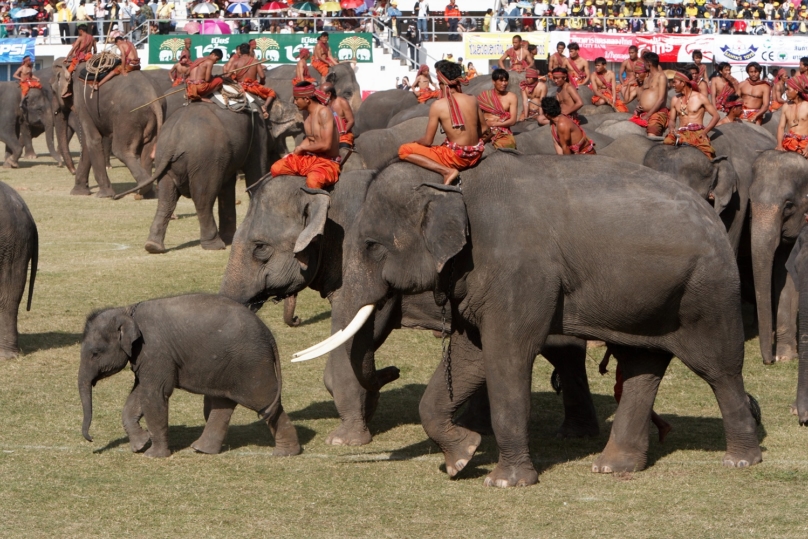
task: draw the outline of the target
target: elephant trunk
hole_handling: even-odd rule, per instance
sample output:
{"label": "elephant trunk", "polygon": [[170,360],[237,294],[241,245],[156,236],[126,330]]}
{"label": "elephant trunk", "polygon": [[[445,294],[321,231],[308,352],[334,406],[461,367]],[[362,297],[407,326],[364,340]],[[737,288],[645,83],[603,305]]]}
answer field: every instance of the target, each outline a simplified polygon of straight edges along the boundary
{"label": "elephant trunk", "polygon": [[78,387],[82,403],[83,415],[82,434],[86,440],[92,442],[94,439],[90,436],[89,431],[92,420],[93,411],[92,400],[92,378],[88,375],[84,374],[79,377]]}
{"label": "elephant trunk", "polygon": [[781,228],[781,221],[779,209],[776,205],[765,205],[752,203],[752,214],[751,237],[753,270],[761,352],[764,364],[769,365],[774,363],[773,352],[773,324],[772,279],[774,256],[780,242]]}
{"label": "elephant trunk", "polygon": [[808,426],[808,278],[802,277],[799,293],[799,309],[802,314],[799,318],[799,337],[798,341],[799,355],[799,365],[796,406],[800,425],[804,426]]}
{"label": "elephant trunk", "polygon": [[67,119],[63,111],[56,112],[54,123],[55,125],[56,139],[58,151],[65,166],[71,173],[75,174],[75,166],[69,151],[68,132],[69,127]]}
{"label": "elephant trunk", "polygon": [[63,166],[63,160],[62,155],[58,152],[54,143],[54,116],[49,108],[43,115],[44,133],[49,153],[59,166]]}

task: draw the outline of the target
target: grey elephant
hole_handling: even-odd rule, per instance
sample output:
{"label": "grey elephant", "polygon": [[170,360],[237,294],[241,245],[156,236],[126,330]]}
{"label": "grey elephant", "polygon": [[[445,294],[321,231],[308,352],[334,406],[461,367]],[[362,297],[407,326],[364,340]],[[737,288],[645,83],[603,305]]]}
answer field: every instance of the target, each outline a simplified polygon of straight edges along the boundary
{"label": "grey elephant", "polygon": [[[346,99],[355,113],[359,111],[363,105],[361,97],[361,90],[358,83],[351,63],[341,63],[330,68],[328,77],[333,82],[337,96]],[[292,96],[292,86],[291,82],[295,75],[296,65],[284,65],[266,71],[266,85],[274,89],[279,99],[284,102],[291,102]],[[310,76],[314,78],[317,84],[323,83],[320,73],[314,69],[309,69]]]}
{"label": "grey elephant", "polygon": [[799,316],[798,340],[799,344],[799,367],[797,387],[797,394],[795,406],[800,426],[808,426],[808,247],[808,227],[803,227],[795,243],[786,265],[789,275],[793,281],[798,294]]}
{"label": "grey elephant", "polygon": [[[82,156],[76,169],[75,182],[71,195],[89,195],[89,174],[91,167],[99,187],[97,197],[113,197],[115,193],[106,173],[102,137],[110,137],[112,141],[111,152],[125,164],[139,184],[147,182],[152,166],[151,152],[163,122],[163,112],[161,104],[157,102],[158,94],[143,72],[137,71],[115,77],[95,92],[79,78],[80,69],[73,72],[73,96],[67,100],[61,97],[67,88],[69,75],[62,65],[54,64],[54,87],[57,91],[61,106],[69,109],[71,101],[81,127]],[[151,196],[151,187],[140,194]],[[152,101],[149,106],[133,110]]]}
{"label": "grey elephant", "polygon": [[[133,451],[141,451],[151,439],[151,447],[144,453],[152,458],[170,456],[168,441],[168,400],[176,387],[205,397],[205,428],[201,437],[191,445],[196,451],[213,454],[220,451],[233,410],[240,405],[255,411],[266,421],[275,440],[275,456],[299,455],[300,447],[295,429],[284,410],[281,401],[282,380],[277,348],[272,334],[256,315],[237,303],[218,295],[194,294],[146,301],[131,306],[101,310],[88,316],[82,340],[78,385],[84,415],[82,432],[87,441],[92,441],[89,431],[92,420],[92,387],[100,380],[116,374],[130,364],[135,374],[135,384],[124,407],[123,422]],[[140,417],[145,417],[149,431],[144,431],[139,425]]]}
{"label": "grey elephant", "polygon": [[[166,253],[164,241],[167,228],[180,195],[193,199],[199,220],[201,245],[203,249],[223,249],[231,243],[236,227],[235,189],[237,173],[243,170],[248,187],[261,178],[269,169],[271,157],[269,151],[272,139],[266,122],[258,111],[248,108],[238,113],[223,109],[212,103],[193,103],[172,114],[162,129],[156,153],[154,174],[144,182],[139,182],[135,187],[115,196],[116,200],[134,191],[144,190],[152,181],[159,181],[159,201],[145,248],[150,253]],[[214,203],[218,200],[219,226],[218,230],[213,214]],[[199,135],[219,133],[217,141]]]}
{"label": "grey elephant", "polygon": [[785,264],[794,243],[805,223],[804,215],[808,210],[808,161],[796,153],[771,150],[761,154],[755,161],[752,169],[753,181],[750,188],[752,261],[755,287],[761,355],[765,364],[771,364],[778,360],[789,360],[797,357],[796,324],[799,301],[796,286],[786,270]]}
{"label": "grey elephant", "polygon": [[0,83],[0,141],[6,145],[4,166],[14,168],[18,166],[19,159],[24,149],[26,158],[36,158],[36,154],[31,145],[32,139],[44,133],[49,153],[60,167],[63,161],[54,143],[54,115],[52,106],[45,82],[49,76],[50,69],[36,72],[36,76],[43,78],[43,89],[30,89],[25,102],[21,102],[21,93],[19,85],[15,82],[6,82]]}
{"label": "grey elephant", "polygon": [[396,89],[391,89],[372,93],[364,100],[361,110],[356,113],[353,131],[357,137],[369,130],[382,129],[390,126],[390,121],[399,113],[419,106],[416,96],[413,92]]}
{"label": "grey elephant", "polygon": [[8,359],[16,357],[19,353],[17,322],[19,306],[23,296],[30,262],[30,274],[26,309],[30,311],[38,263],[38,233],[36,225],[30,212],[21,196],[4,182],[0,182],[0,284],[0,359]]}
{"label": "grey elephant", "polygon": [[[248,211],[236,234],[219,292],[241,303],[258,307],[272,296],[286,297],[309,286],[331,300],[333,309],[342,302],[343,240],[348,229],[358,214],[374,172],[362,171],[343,174],[331,193],[306,188],[304,178],[284,176],[264,180],[254,188]],[[326,443],[340,445],[359,445],[369,443],[372,438],[368,426],[379,401],[379,387],[398,378],[398,368],[389,367],[375,371],[380,386],[367,390],[359,385],[344,349],[332,351],[325,369],[324,382],[334,399],[341,421],[340,426],[328,436]],[[560,371],[565,418],[558,432],[561,437],[593,436],[600,432],[589,389],[585,366],[585,342],[571,337],[551,336],[540,352]],[[396,295],[387,301],[385,308],[376,318],[373,350],[381,347],[393,328],[403,327],[440,331],[444,323],[451,324],[450,313],[443,315],[430,293],[415,295]],[[464,416],[463,421],[485,420],[472,412]]]}
{"label": "grey elephant", "polygon": [[[524,155],[556,155],[556,151],[550,126],[546,125],[532,130],[515,135],[518,152]],[[600,152],[604,148],[608,147],[613,141],[610,137],[601,134],[593,130],[591,131],[587,130],[585,134],[595,143],[596,151]]]}
{"label": "grey elephant", "polygon": [[500,454],[496,468],[487,476],[484,484],[503,487],[534,484],[539,480],[528,451],[532,362],[550,332],[607,341],[623,369],[625,385],[607,446],[592,466],[595,473],[639,470],[645,468],[651,410],[660,380],[674,354],[712,387],[723,417],[728,449],[722,460],[726,466],[743,467],[762,461],[755,423],[743,385],[744,340],[737,267],[723,227],[711,207],[689,188],[661,177],[650,169],[597,156],[521,157],[498,153],[464,173],[463,188],[440,186],[437,175],[403,162],[384,168],[369,186],[367,196],[344,241],[341,301],[333,304],[332,327],[343,330],[296,358],[301,361],[343,347],[363,388],[372,392],[379,386],[371,363],[373,311],[383,310],[390,294],[433,292],[437,303],[450,302],[453,322],[450,358],[452,388],[448,392],[443,364],[433,376],[419,405],[423,427],[445,454],[447,472],[453,477],[467,465],[480,442],[480,435],[451,423],[452,414],[483,382],[487,385],[493,428]]}

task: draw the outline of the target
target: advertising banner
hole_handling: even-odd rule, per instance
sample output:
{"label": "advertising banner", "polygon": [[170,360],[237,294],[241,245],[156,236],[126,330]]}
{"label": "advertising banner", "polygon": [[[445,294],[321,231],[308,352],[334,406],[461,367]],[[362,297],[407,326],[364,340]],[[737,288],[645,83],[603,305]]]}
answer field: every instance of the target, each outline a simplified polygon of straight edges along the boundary
{"label": "advertising banner", "polygon": [[7,39],[0,39],[0,64],[4,64],[9,63],[13,64],[22,63],[23,59],[26,55],[30,55],[32,61],[35,61],[35,38],[9,38]]}
{"label": "advertising banner", "polygon": [[727,62],[731,64],[747,64],[754,61],[764,65],[797,65],[801,57],[808,56],[808,37],[796,36],[755,36],[733,35],[715,35],[713,49],[716,62]]}
{"label": "advertising banner", "polygon": [[567,44],[574,42],[579,44],[581,57],[589,61],[593,61],[599,57],[604,57],[607,62],[622,62],[628,58],[628,48],[632,45],[637,46],[640,51],[649,50],[660,56],[660,62],[692,62],[692,50],[702,50],[705,64],[712,61],[713,35],[648,34],[615,34],[580,32],[551,32],[550,39],[553,44],[561,40]]}
{"label": "advertising banner", "polygon": [[[317,34],[221,34],[219,35],[150,35],[149,40],[149,64],[164,64],[171,65],[177,62],[186,37],[191,39],[192,56],[194,60],[207,55],[215,48],[221,49],[224,54],[223,61],[227,61],[231,54],[239,45],[252,39],[256,41],[255,55],[262,63],[293,64],[297,62],[297,52],[304,47],[312,51],[317,41]],[[359,63],[373,63],[372,33],[329,33],[329,43],[333,57],[340,61],[353,60]]]}
{"label": "advertising banner", "polygon": [[[512,41],[515,34],[511,33],[462,33],[465,51],[464,58],[468,60],[495,60],[500,58],[504,54],[506,50],[512,46]],[[537,46],[536,59],[545,59],[548,53],[548,48],[550,33],[534,32],[533,33],[525,34],[523,38],[531,44]]]}

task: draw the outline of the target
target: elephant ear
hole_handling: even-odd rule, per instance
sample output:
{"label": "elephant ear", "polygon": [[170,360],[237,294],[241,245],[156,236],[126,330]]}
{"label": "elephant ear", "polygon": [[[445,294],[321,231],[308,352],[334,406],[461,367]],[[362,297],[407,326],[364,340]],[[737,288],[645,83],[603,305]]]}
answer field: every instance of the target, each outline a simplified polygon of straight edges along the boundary
{"label": "elephant ear", "polygon": [[721,214],[729,204],[734,193],[737,192],[739,179],[734,167],[728,160],[726,156],[719,156],[712,160],[714,177],[712,189],[709,191],[714,201],[714,207],[717,214]]}
{"label": "elephant ear", "polygon": [[133,344],[141,337],[141,333],[137,324],[133,317],[127,314],[123,313],[115,319],[119,334],[119,342],[121,349],[125,352],[128,357],[132,358],[132,354]]}
{"label": "elephant ear", "polygon": [[329,193],[323,190],[303,187],[304,196],[305,200],[303,210],[303,214],[305,225],[304,229],[299,235],[295,243],[294,252],[296,255],[306,249],[317,236],[323,234],[330,203],[330,197]]}
{"label": "elephant ear", "polygon": [[427,248],[434,258],[437,272],[441,272],[448,261],[462,250],[467,241],[468,220],[467,213],[461,190],[456,187],[430,183],[423,183],[415,189],[424,197],[423,211],[421,223],[421,232]]}

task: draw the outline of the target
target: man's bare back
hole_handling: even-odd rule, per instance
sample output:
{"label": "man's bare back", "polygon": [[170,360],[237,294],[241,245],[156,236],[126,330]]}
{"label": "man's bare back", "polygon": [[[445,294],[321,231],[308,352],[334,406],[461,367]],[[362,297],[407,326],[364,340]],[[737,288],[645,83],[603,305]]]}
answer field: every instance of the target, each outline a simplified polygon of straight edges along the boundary
{"label": "man's bare back", "polygon": [[466,123],[463,128],[456,128],[452,125],[449,102],[447,98],[440,98],[433,103],[430,108],[430,116],[435,113],[447,139],[451,142],[459,145],[470,146],[477,144],[481,137],[480,114],[476,97],[455,92],[454,97]]}
{"label": "man's bare back", "polygon": [[318,147],[324,144],[328,144],[327,148],[323,151],[313,152],[318,155],[331,158],[335,158],[339,157],[339,138],[338,133],[334,125],[334,119],[331,111],[328,107],[321,105],[316,105],[313,110],[304,121],[304,129],[306,136],[305,143],[298,147],[305,153],[307,147],[314,146]]}
{"label": "man's bare back", "polygon": [[241,55],[233,64],[230,69],[238,71],[232,71],[231,76],[240,82],[248,78],[259,81],[263,78],[263,69],[259,61],[250,55]]}

